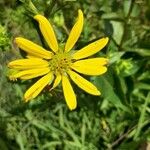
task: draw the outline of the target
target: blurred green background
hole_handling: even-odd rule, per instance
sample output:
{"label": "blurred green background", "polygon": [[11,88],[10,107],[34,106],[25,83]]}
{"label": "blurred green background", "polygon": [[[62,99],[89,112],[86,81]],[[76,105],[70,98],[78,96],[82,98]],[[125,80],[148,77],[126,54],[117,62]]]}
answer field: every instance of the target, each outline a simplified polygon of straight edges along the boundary
{"label": "blurred green background", "polygon": [[[0,0],[0,150],[108,150],[149,150],[150,132],[150,0],[31,0]],[[20,36],[27,38],[42,45],[43,41],[39,33],[38,24],[32,19],[33,15],[37,12],[46,16],[52,23],[56,32],[59,42],[65,42],[69,32],[75,21],[78,9],[82,9],[85,19],[83,31],[76,45],[76,50],[99,38],[107,35],[110,39],[109,44],[96,56],[103,56],[109,58],[108,72],[102,76],[92,77],[90,79],[101,91],[102,95],[99,97],[94,97],[85,93],[74,85],[75,90],[78,98],[78,108],[71,112],[67,107],[63,98],[63,94],[61,88],[57,88],[50,93],[47,89],[36,99],[27,104],[23,102],[23,95],[25,91],[34,81],[19,81],[13,82],[8,79],[8,72],[7,63],[16,58],[22,57],[13,41],[15,37]]]}

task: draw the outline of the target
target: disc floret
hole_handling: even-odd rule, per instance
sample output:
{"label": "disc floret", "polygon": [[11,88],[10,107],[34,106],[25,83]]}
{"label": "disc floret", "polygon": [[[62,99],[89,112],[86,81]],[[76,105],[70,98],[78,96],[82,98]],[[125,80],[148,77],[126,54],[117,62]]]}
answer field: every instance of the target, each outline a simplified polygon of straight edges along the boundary
{"label": "disc floret", "polygon": [[71,56],[70,57],[69,53],[61,52],[63,51],[59,51],[54,55],[53,56],[49,63],[51,71],[56,75],[59,74],[63,74],[68,71],[68,70],[70,67],[72,63]]}

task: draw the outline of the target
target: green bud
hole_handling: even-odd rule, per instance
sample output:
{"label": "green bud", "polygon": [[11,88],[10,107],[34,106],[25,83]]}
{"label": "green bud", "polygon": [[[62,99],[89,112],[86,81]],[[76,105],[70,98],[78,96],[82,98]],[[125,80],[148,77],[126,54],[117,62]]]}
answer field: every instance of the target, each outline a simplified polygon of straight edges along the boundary
{"label": "green bud", "polygon": [[135,74],[138,70],[140,66],[139,67],[138,63],[130,59],[120,59],[117,63],[116,68],[117,74],[118,74],[125,77],[125,76],[129,76]]}

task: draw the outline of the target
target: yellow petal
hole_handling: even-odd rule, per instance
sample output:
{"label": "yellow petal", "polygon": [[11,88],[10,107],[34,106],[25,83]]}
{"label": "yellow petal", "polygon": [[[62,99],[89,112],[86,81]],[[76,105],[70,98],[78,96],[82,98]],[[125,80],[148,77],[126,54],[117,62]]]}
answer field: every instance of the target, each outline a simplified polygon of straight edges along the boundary
{"label": "yellow petal", "polygon": [[104,74],[107,70],[107,68],[103,66],[96,67],[90,66],[72,66],[71,68],[80,73],[87,75],[99,75]]}
{"label": "yellow petal", "polygon": [[31,99],[35,98],[43,89],[46,85],[52,82],[53,78],[53,77],[52,73],[49,73],[40,79],[26,91],[24,97],[26,102],[30,100]]}
{"label": "yellow petal", "polygon": [[74,63],[76,64],[80,63],[81,65],[85,65],[98,66],[102,66],[108,64],[108,59],[106,58],[100,57],[102,58],[96,57],[98,58],[90,58],[82,60],[79,60]]}
{"label": "yellow petal", "polygon": [[42,59],[38,58],[31,58],[29,59],[20,59],[12,61],[8,64],[9,69],[10,68],[17,69],[30,69],[39,68],[48,67],[49,65],[50,64],[46,61]]}
{"label": "yellow petal", "polygon": [[71,68],[80,73],[82,73],[88,75],[100,75],[106,72],[107,70],[108,69],[104,66],[103,65],[107,64],[108,60],[109,59],[103,58],[91,58],[93,59],[88,59],[76,61],[76,62],[72,64]]}
{"label": "yellow petal", "polygon": [[108,42],[109,38],[108,40],[108,37],[104,38],[102,38],[84,47],[78,51],[74,54],[73,55],[73,59],[80,59],[85,58],[94,54],[101,50],[105,47]]}
{"label": "yellow petal", "polygon": [[9,77],[11,79],[18,79],[16,78],[25,79],[30,79],[34,78],[47,74],[50,70],[47,66],[47,68],[38,69],[40,68],[36,69],[31,69],[23,71],[17,72],[19,73],[14,74]]}
{"label": "yellow petal", "polygon": [[68,71],[69,74],[71,79],[75,82],[74,83],[78,84],[76,85],[78,86],[85,91],[90,94],[95,95],[100,95],[100,91],[90,82],[85,79],[78,74],[70,70],[71,71]]}
{"label": "yellow petal", "polygon": [[83,26],[83,14],[81,10],[78,10],[78,18],[70,33],[67,41],[65,47],[65,51],[67,52],[71,50],[74,45],[77,41],[81,33]]}
{"label": "yellow petal", "polygon": [[47,43],[51,49],[55,52],[58,50],[58,45],[57,41],[53,28],[50,23],[44,16],[40,15],[36,15],[35,17],[34,15],[34,19],[38,21],[39,22],[39,26],[42,33]]}
{"label": "yellow petal", "polygon": [[67,105],[71,111],[72,110],[75,109],[77,105],[76,98],[75,94],[71,85],[67,76],[63,75],[62,78],[62,84],[64,96],[66,101]]}
{"label": "yellow petal", "polygon": [[52,53],[46,50],[40,46],[26,39],[20,37],[16,37],[18,38],[15,38],[15,41],[19,48],[20,48],[29,54],[35,56],[36,58],[36,56],[41,58],[50,59],[52,58]]}
{"label": "yellow petal", "polygon": [[59,73],[56,77],[56,79],[54,81],[52,88],[49,90],[51,90],[58,86],[61,80],[61,75]]}

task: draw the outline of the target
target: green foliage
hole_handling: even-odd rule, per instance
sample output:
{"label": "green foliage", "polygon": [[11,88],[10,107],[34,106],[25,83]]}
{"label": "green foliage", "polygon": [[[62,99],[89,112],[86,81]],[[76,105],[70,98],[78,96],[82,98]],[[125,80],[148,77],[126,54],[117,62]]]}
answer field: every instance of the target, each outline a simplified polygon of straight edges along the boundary
{"label": "green foliage", "polygon": [[1,51],[5,49],[4,48],[8,47],[9,45],[9,39],[7,33],[6,28],[1,25],[0,26],[0,49]]}
{"label": "green foliage", "polygon": [[[150,139],[150,91],[150,26],[150,0],[128,0],[121,1],[115,0],[99,0],[95,1],[87,0],[33,0],[1,0],[0,3],[0,91],[0,150],[31,150],[35,149],[44,150],[103,150],[108,149],[127,150],[135,150],[146,147],[149,143]],[[79,49],[89,43],[103,36],[108,36],[110,39],[108,46],[97,55],[109,58],[108,72],[104,75],[100,76],[92,77],[91,80],[100,90],[102,94],[100,97],[93,97],[76,88],[78,100],[78,108],[74,111],[69,111],[64,101],[62,92],[59,87],[50,93],[47,89],[37,98],[29,103],[23,103],[23,95],[25,91],[34,81],[9,81],[8,76],[7,63],[11,60],[22,56],[13,41],[14,37],[21,36],[45,46],[43,39],[39,33],[37,25],[33,19],[33,15],[40,13],[46,16],[52,23],[60,43],[66,41],[69,32],[76,18],[78,8],[83,10],[85,19],[83,31],[75,49]]]}

